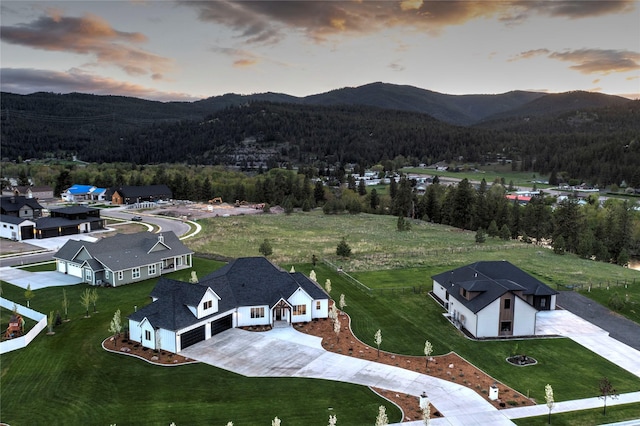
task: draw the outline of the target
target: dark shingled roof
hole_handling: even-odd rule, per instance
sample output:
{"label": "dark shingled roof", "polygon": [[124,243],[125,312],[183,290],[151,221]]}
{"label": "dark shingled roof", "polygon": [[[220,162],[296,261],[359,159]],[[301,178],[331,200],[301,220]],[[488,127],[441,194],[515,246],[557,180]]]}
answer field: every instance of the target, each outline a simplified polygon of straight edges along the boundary
{"label": "dark shingled roof", "polygon": [[228,287],[234,296],[239,306],[252,306],[266,304],[272,307],[281,299],[287,299],[300,287],[314,299],[329,298],[323,289],[316,283],[300,273],[289,273],[279,268],[263,257],[248,257],[234,260],[218,270],[204,277],[200,282],[209,285],[217,294],[220,287]]}
{"label": "dark shingled roof", "polygon": [[28,198],[24,196],[0,196],[0,202],[1,210],[6,213],[13,212],[19,212],[22,207],[26,205],[30,207],[34,210],[41,210],[44,208],[33,198]]}
{"label": "dark shingled roof", "polygon": [[128,316],[135,321],[140,321],[146,317],[153,326],[175,331],[203,320],[195,317],[187,306],[197,306],[209,287],[219,296],[218,312],[211,317],[242,306],[268,305],[272,308],[281,298],[286,300],[300,287],[314,299],[327,299],[329,295],[316,283],[300,273],[289,273],[279,268],[263,257],[252,257],[236,259],[200,280],[197,284],[187,283],[162,277],[150,295],[157,300]]}
{"label": "dark shingled roof", "polygon": [[35,219],[27,218],[22,218],[14,216],[6,215],[2,214],[1,216],[0,214],[0,222],[13,224],[18,225],[22,224],[23,222],[28,221],[32,223],[35,223]]}
{"label": "dark shingled roof", "polygon": [[[521,291],[524,296],[530,295],[539,296],[553,295],[559,293],[507,261],[482,261],[433,276],[432,279],[444,287],[450,295],[474,313],[478,312],[504,294],[511,291]],[[460,288],[473,292],[481,292],[469,301],[460,294]]]}
{"label": "dark shingled roof", "polygon": [[[68,240],[53,258],[71,261],[83,245],[91,255],[95,259],[112,271],[118,271],[160,262],[165,258],[194,253],[184,245],[172,231],[157,234],[146,232],[131,234],[116,234],[115,236],[101,239],[94,243],[83,241]],[[170,250],[149,251],[157,244],[165,244]],[[160,235],[164,241],[160,242]]]}

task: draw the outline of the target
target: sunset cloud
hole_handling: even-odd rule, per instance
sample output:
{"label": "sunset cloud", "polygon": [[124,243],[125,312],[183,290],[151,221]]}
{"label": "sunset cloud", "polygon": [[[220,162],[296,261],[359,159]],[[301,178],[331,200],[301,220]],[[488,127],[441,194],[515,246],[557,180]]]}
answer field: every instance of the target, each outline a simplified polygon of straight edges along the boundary
{"label": "sunset cloud", "polygon": [[161,101],[193,101],[201,98],[183,93],[165,92],[135,84],[102,77],[76,69],[72,69],[66,72],[59,72],[46,70],[11,68],[1,68],[0,73],[0,79],[2,83],[2,90],[13,93],[26,94],[37,92],[69,93],[76,92],[89,93],[99,95],[119,95]]}
{"label": "sunset cloud", "polygon": [[202,2],[187,0],[179,0],[180,4],[195,8],[201,20],[225,25],[237,31],[240,37],[249,42],[274,43],[283,39],[286,29],[298,31],[317,41],[323,41],[330,36],[347,33],[355,35],[373,33],[393,27],[406,27],[435,35],[448,26],[461,24],[481,18],[496,17],[507,23],[521,22],[535,15],[576,19],[625,12],[635,8],[635,3],[631,0],[579,1],[440,1],[418,0],[384,1],[238,1],[224,0],[213,2]]}
{"label": "sunset cloud", "polygon": [[50,11],[49,16],[43,16],[27,24],[0,27],[0,34],[4,42],[49,51],[60,51],[95,56],[97,65],[114,65],[120,68],[130,75],[146,75],[151,74],[155,80],[172,68],[172,61],[161,56],[150,53],[135,46],[148,40],[142,33],[119,31],[111,27],[108,22],[95,15],[86,15],[82,17],[63,17],[59,11]]}
{"label": "sunset cloud", "polygon": [[548,49],[536,49],[523,52],[509,60],[512,61],[523,59],[530,59],[537,56],[545,56],[551,59],[573,63],[570,68],[584,74],[606,74],[627,72],[640,69],[640,53],[625,50],[603,49],[582,49],[558,51],[553,52]]}
{"label": "sunset cloud", "polygon": [[560,52],[555,52],[549,55],[550,58],[562,61],[573,63],[570,68],[578,71],[584,74],[607,74],[621,72],[626,72],[640,69],[640,53],[621,50],[601,49],[580,49]]}

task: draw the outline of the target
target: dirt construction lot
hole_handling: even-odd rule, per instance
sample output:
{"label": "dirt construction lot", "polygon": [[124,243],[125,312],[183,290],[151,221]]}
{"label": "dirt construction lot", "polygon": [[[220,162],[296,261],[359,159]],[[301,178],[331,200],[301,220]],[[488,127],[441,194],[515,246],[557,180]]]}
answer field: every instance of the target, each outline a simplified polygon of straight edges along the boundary
{"label": "dirt construction lot", "polygon": [[[158,209],[145,211],[148,213],[164,216],[177,217],[190,220],[194,220],[211,217],[222,217],[238,215],[259,214],[263,213],[262,205],[258,204],[248,204],[237,207],[228,203],[215,204],[195,203],[187,203],[183,204],[177,204],[167,205]],[[281,213],[282,209],[278,206],[270,208],[270,213]]]}

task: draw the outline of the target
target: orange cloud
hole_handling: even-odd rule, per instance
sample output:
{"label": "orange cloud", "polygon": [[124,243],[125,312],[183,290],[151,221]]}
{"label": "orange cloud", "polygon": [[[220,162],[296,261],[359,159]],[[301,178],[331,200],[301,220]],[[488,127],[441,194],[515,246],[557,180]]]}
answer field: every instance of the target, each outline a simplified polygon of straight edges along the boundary
{"label": "orange cloud", "polygon": [[43,16],[38,19],[27,24],[0,27],[0,34],[4,42],[50,51],[62,51],[95,56],[97,64],[103,65],[112,64],[122,69],[130,75],[144,75],[151,74],[156,78],[172,68],[172,61],[167,58],[147,52],[133,45],[147,41],[146,35],[136,32],[127,32],[117,31],[101,18],[93,15],[86,15],[80,18],[62,16],[56,11],[50,11],[49,16]]}
{"label": "orange cloud", "polygon": [[585,74],[599,74],[622,73],[640,69],[640,53],[625,50],[603,49],[587,49],[567,50],[559,52],[553,52],[548,49],[542,48],[523,52],[508,60],[513,61],[523,59],[530,59],[536,56],[546,56],[552,59],[573,63],[570,68]]}
{"label": "orange cloud", "polygon": [[193,101],[201,98],[183,93],[173,92],[165,92],[152,88],[130,83],[102,77],[76,69],[72,69],[66,72],[33,69],[1,68],[0,77],[2,81],[2,90],[13,93],[26,94],[42,91],[46,92],[63,93],[79,92],[100,95],[114,95],[127,96],[160,101]]}
{"label": "orange cloud", "polygon": [[254,59],[238,59],[233,62],[233,66],[236,67],[242,68],[243,67],[249,67],[254,65],[258,63],[258,60]]}
{"label": "orange cloud", "polygon": [[550,58],[573,63],[575,64],[569,67],[584,74],[592,74],[596,73],[603,74],[608,74],[616,72],[626,72],[640,69],[640,53],[622,50],[602,49],[578,49],[578,50],[555,52],[549,55]]}
{"label": "orange cloud", "polygon": [[322,41],[330,36],[343,33],[362,34],[377,32],[388,28],[405,26],[415,30],[436,34],[446,26],[457,25],[480,18],[496,17],[508,24],[526,20],[533,15],[569,18],[582,18],[630,11],[636,6],[634,0],[570,1],[466,1],[416,0],[378,1],[241,1],[223,0],[212,2],[196,2],[189,0],[177,0],[180,4],[194,8],[201,20],[225,25],[235,30],[248,42],[273,43],[283,39],[286,29],[294,29],[317,41]]}

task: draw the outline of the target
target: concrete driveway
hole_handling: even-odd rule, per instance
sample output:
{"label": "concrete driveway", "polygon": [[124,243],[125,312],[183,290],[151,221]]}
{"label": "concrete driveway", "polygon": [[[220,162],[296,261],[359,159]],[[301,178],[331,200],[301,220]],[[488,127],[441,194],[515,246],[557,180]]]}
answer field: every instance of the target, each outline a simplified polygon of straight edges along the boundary
{"label": "concrete driveway", "polygon": [[56,271],[36,272],[30,272],[22,269],[11,267],[0,267],[0,279],[4,281],[25,289],[29,284],[32,290],[36,290],[48,287],[59,286],[64,286],[78,284],[82,282],[80,278],[61,273]]}
{"label": "concrete driveway", "polygon": [[433,425],[514,425],[507,417],[471,389],[457,384],[401,368],[325,351],[322,347],[320,338],[300,333],[291,327],[274,329],[267,332],[251,332],[233,328],[219,334],[210,339],[186,348],[180,354],[205,363],[249,377],[293,377],[325,379],[381,388],[417,396],[426,392],[431,402],[445,416]]}

